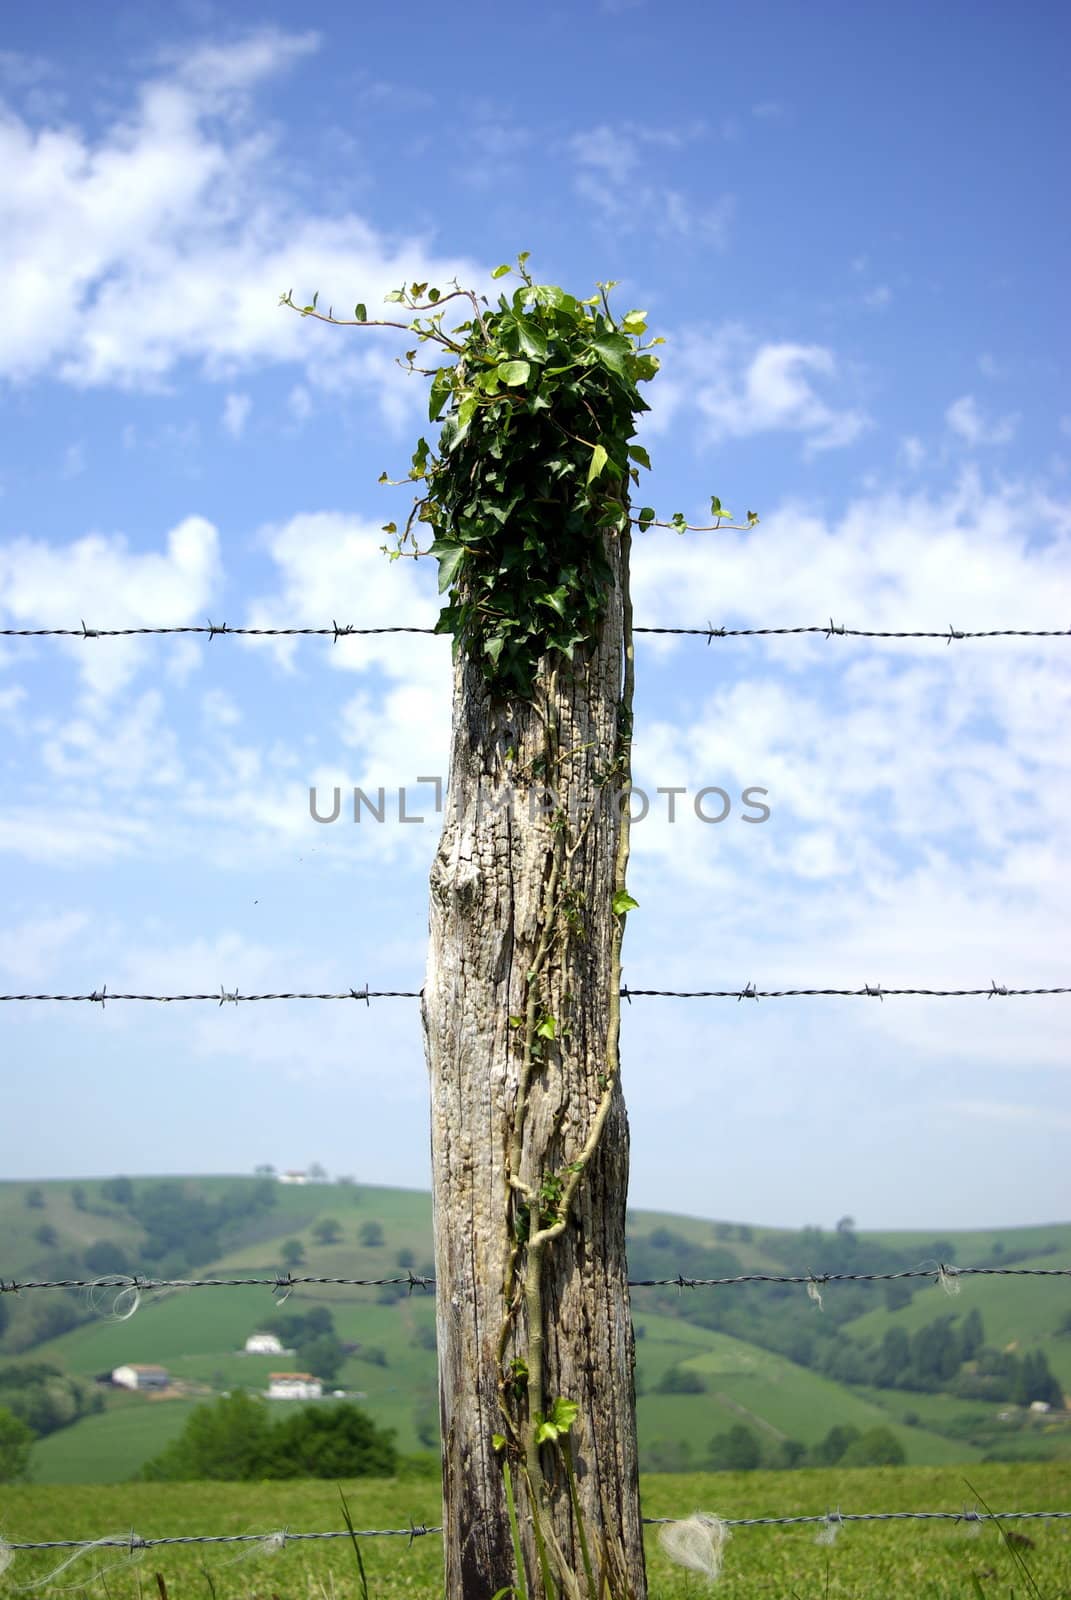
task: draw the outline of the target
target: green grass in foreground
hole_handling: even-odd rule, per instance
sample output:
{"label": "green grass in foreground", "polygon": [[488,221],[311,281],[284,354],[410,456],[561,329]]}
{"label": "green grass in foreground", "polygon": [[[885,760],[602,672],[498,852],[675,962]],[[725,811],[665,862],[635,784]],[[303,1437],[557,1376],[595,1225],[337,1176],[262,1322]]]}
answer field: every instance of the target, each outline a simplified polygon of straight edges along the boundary
{"label": "green grass in foreground", "polygon": [[[833,1549],[817,1545],[813,1528],[740,1529],[731,1537],[717,1594],[731,1600],[760,1596],[778,1600],[858,1600],[907,1595],[923,1600],[1041,1595],[1050,1600],[1071,1595],[1071,1528],[1061,1524],[1021,1526],[1033,1546],[1022,1551],[1037,1589],[1032,1589],[992,1526],[972,1535],[959,1525],[854,1525],[841,1532]],[[647,1477],[642,1486],[646,1516],[683,1516],[698,1508],[728,1517],[878,1510],[957,1510],[973,1501],[963,1472],[993,1509],[1071,1510],[1071,1471],[1061,1464],[974,1464],[964,1470],[950,1467]],[[122,1535],[132,1527],[144,1538],[187,1533],[269,1532],[285,1525],[295,1532],[343,1528],[337,1490],[331,1483],[32,1486],[4,1491],[1,1532],[10,1540]],[[132,1569],[120,1552],[85,1555],[56,1579],[65,1592],[126,1600],[159,1593],[154,1574],[162,1573],[170,1600],[270,1600],[355,1600],[362,1592],[352,1551],[346,1541],[292,1545],[270,1557],[251,1547],[178,1547],[146,1552]],[[437,1538],[362,1540],[370,1600],[441,1595],[442,1567]],[[439,1518],[438,1484],[413,1480],[368,1480],[344,1486],[358,1528],[434,1524]],[[648,1558],[651,1600],[694,1600],[707,1589],[699,1578],[670,1567],[650,1529]],[[51,1555],[20,1555],[0,1583],[0,1597],[47,1593],[42,1581],[62,1557]]]}

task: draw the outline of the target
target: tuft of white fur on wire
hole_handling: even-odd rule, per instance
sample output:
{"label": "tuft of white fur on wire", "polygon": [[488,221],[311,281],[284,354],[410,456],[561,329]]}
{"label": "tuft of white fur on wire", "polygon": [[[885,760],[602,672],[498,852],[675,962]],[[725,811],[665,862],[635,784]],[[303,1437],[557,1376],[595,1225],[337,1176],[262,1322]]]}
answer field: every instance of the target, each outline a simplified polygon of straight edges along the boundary
{"label": "tuft of white fur on wire", "polygon": [[122,1322],[131,1319],[139,1308],[142,1300],[142,1289],[136,1278],[115,1274],[89,1284],[83,1293],[91,1310],[104,1320]]}
{"label": "tuft of white fur on wire", "polygon": [[[85,1556],[105,1548],[111,1553],[122,1548],[121,1540],[127,1544],[126,1552],[96,1571],[93,1578],[97,1578],[120,1567],[130,1567],[142,1559],[145,1553],[144,1543],[132,1529],[129,1534],[110,1535],[82,1544],[43,1577],[36,1579],[29,1583],[15,1586],[15,1592],[36,1595],[50,1586],[76,1562]],[[81,1589],[83,1585],[79,1584],[71,1586]]]}
{"label": "tuft of white fur on wire", "polygon": [[833,1546],[843,1526],[842,1518],[839,1509],[827,1513],[823,1521],[823,1525],[816,1536],[815,1543],[824,1546]]}
{"label": "tuft of white fur on wire", "polygon": [[660,1530],[659,1542],[671,1561],[704,1576],[712,1583],[718,1579],[721,1573],[725,1545],[731,1536],[731,1530],[724,1520],[710,1513],[697,1512],[679,1522],[664,1525]]}
{"label": "tuft of white fur on wire", "polygon": [[946,1294],[950,1296],[960,1295],[961,1289],[958,1270],[953,1266],[943,1263],[938,1264],[937,1282]]}

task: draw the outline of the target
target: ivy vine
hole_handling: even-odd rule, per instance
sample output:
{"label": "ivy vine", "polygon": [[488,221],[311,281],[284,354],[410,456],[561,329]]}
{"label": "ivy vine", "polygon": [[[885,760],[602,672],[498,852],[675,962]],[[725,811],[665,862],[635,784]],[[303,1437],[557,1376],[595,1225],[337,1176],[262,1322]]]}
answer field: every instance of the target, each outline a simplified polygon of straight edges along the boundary
{"label": "ivy vine", "polygon": [[[379,482],[421,485],[404,525],[385,523],[390,558],[432,556],[439,562],[439,591],[447,597],[436,626],[469,654],[495,691],[530,698],[539,661],[571,659],[596,639],[611,578],[600,534],[659,525],[685,532],[693,527],[679,511],[663,522],[649,505],[632,515],[628,494],[651,461],[635,437],[637,416],[650,409],[638,389],[660,369],[643,310],[631,310],[618,319],[609,308],[614,281],[597,284],[597,294],[581,300],[557,287],[533,281],[526,252],[491,275],[500,280],[515,271],[521,282],[492,309],[488,299],[455,284],[448,292],[416,281],[391,292],[386,299],[413,314],[406,323],[370,318],[361,303],[350,320],[317,311],[318,297],[299,307],[289,291],[280,301],[307,316],[345,325],[401,327],[418,340],[401,365],[430,378],[429,420],[441,424],[436,446],[420,437],[406,478]],[[467,300],[472,316],[448,330],[444,326],[447,302]],[[420,345],[438,346],[450,359],[434,367],[417,364]],[[712,497],[712,527],[734,526],[731,513]],[[756,525],[758,516],[748,511],[744,528]],[[422,549],[419,541],[426,528],[432,541]]]}

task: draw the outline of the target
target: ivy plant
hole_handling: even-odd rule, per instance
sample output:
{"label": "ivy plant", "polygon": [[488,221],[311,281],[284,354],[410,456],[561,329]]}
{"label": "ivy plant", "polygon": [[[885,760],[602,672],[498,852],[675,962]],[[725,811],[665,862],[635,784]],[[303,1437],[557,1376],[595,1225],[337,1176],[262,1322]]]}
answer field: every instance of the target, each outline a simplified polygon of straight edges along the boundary
{"label": "ivy plant", "polygon": [[[384,524],[393,544],[383,547],[393,557],[431,555],[438,561],[440,593],[446,597],[436,628],[466,650],[496,692],[530,697],[539,661],[572,658],[596,639],[611,578],[602,538],[635,523],[642,531],[655,524],[685,531],[691,526],[679,511],[662,523],[649,505],[632,515],[628,494],[650,462],[645,447],[635,442],[636,418],[649,409],[638,388],[658,371],[657,338],[646,339],[646,312],[637,309],[615,318],[608,297],[614,282],[601,283],[587,300],[533,280],[526,252],[491,275],[499,280],[514,272],[520,281],[510,295],[500,294],[496,305],[457,284],[447,293],[421,282],[393,290],[386,299],[413,314],[406,323],[369,319],[363,303],[349,320],[318,312],[316,301],[297,307],[289,291],[281,302],[319,320],[403,328],[417,337],[403,365],[430,378],[429,421],[441,424],[435,446],[420,437],[406,478],[381,482],[417,483],[417,496],[404,525]],[[447,331],[445,305],[459,298],[467,300],[472,315]],[[419,346],[435,346],[449,358],[438,366],[417,365]],[[715,496],[710,504],[715,528],[732,522],[732,515]],[[759,520],[749,511],[748,528]]]}

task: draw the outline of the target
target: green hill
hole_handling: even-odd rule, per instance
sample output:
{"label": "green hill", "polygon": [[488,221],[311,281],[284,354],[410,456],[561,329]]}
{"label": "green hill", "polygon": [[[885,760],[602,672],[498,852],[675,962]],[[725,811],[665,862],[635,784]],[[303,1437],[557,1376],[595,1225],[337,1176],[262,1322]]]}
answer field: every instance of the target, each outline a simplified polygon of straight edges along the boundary
{"label": "green hill", "polygon": [[[789,1441],[814,1449],[833,1426],[890,1429],[911,1463],[936,1465],[994,1455],[1071,1456],[1071,1425],[1055,1409],[1043,1418],[996,1400],[875,1383],[873,1369],[889,1329],[902,1329],[909,1343],[942,1317],[958,1330],[969,1310],[981,1312],[986,1344],[1005,1352],[1042,1352],[1064,1388],[1071,1388],[1071,1285],[1059,1279],[967,1279],[955,1300],[924,1280],[912,1295],[875,1284],[826,1286],[821,1311],[801,1286],[634,1290],[642,1462],[648,1468],[703,1467],[713,1438],[743,1424],[753,1433],[769,1465]],[[104,1408],[42,1438],[35,1449],[34,1473],[41,1482],[111,1481],[127,1477],[175,1436],[195,1403],[240,1386],[263,1392],[271,1371],[292,1368],[295,1358],[242,1354],[245,1338],[275,1318],[328,1308],[341,1349],[327,1386],[356,1397],[377,1424],[394,1427],[403,1452],[435,1447],[437,1434],[433,1295],[390,1288],[300,1287],[280,1305],[269,1286],[149,1293],[127,1321],[110,1314],[110,1295],[46,1290],[0,1299],[0,1365],[48,1362],[81,1381],[86,1403]],[[258,1178],[95,1180],[0,1185],[0,1279],[92,1277],[135,1271],[148,1276],[273,1276],[291,1259],[295,1274],[377,1278],[431,1271],[430,1197],[424,1193],[343,1183],[287,1186],[263,1175]],[[937,1258],[971,1264],[1064,1265],[1071,1261],[1071,1225],[942,1235],[775,1230],[664,1214],[629,1212],[629,1249],[633,1276],[660,1277],[893,1269]],[[121,1363],[163,1363],[173,1380],[166,1397],[149,1398],[93,1383]],[[966,1363],[958,1375],[961,1389],[977,1364]]]}

